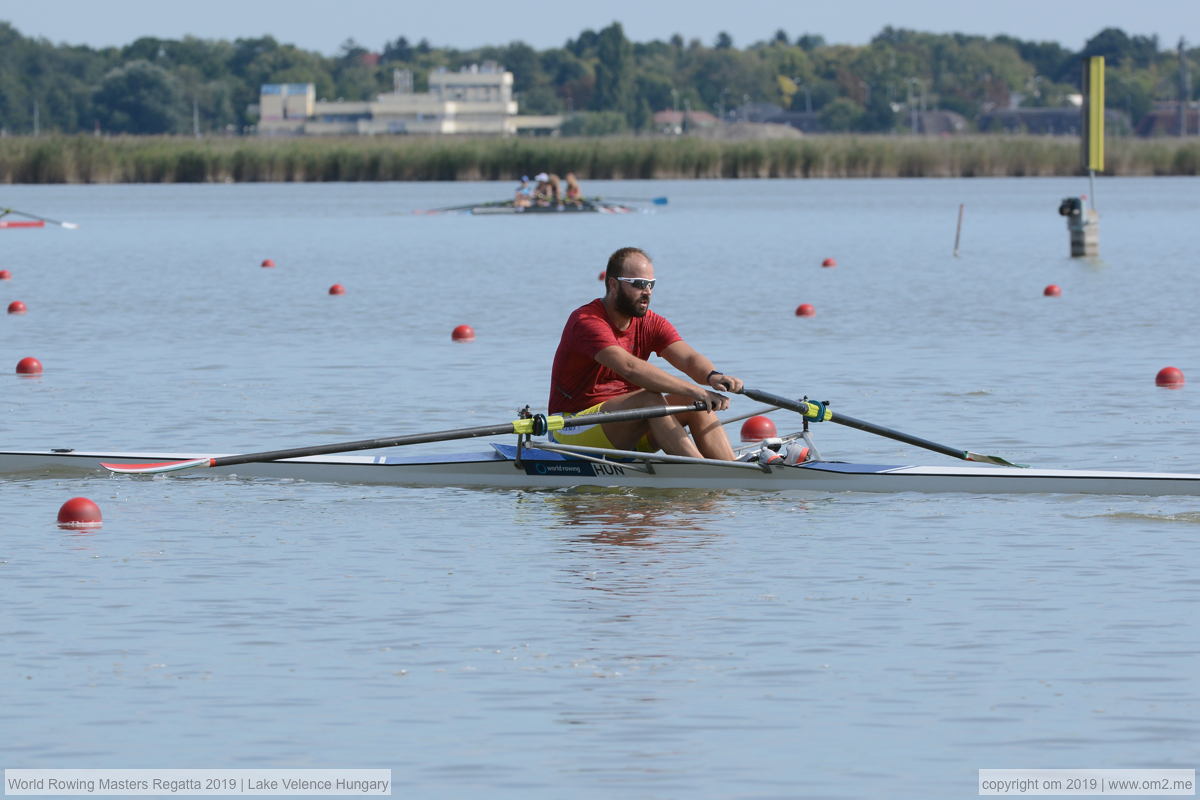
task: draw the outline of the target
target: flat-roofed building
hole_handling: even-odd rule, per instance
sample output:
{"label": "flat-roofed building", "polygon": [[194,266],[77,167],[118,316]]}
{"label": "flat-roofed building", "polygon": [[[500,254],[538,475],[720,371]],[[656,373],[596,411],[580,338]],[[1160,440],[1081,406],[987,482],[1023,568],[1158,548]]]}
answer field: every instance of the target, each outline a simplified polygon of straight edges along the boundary
{"label": "flat-roofed building", "polygon": [[276,121],[286,119],[303,120],[313,115],[315,101],[315,89],[313,84],[265,84],[260,89],[260,116],[262,120]]}
{"label": "flat-roofed building", "polygon": [[464,68],[456,72],[440,69],[429,75],[429,92],[412,92],[413,80],[410,71],[397,70],[394,75],[394,91],[378,95],[373,101],[309,101],[300,115],[301,104],[289,105],[296,86],[307,87],[307,97],[312,97],[312,84],[264,84],[260,101],[258,134],[263,135],[336,135],[423,134],[508,135],[519,133],[555,133],[563,121],[559,116],[520,117],[513,93],[513,75],[496,64],[489,62]]}

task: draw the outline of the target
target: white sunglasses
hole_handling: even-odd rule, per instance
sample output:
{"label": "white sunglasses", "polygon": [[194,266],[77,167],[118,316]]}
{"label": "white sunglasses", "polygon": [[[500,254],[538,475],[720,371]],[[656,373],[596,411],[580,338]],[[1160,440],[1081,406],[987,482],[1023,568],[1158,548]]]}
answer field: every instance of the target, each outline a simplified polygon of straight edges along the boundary
{"label": "white sunglasses", "polygon": [[616,280],[627,283],[634,287],[636,289],[643,290],[648,289],[653,290],[656,283],[656,279],[646,279],[623,277],[616,277]]}

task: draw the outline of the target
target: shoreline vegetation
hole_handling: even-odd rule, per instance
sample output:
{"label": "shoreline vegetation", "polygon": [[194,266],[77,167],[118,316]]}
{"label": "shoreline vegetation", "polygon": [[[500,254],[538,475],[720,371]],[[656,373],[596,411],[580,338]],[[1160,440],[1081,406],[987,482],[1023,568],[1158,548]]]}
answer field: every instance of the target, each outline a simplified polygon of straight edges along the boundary
{"label": "shoreline vegetation", "polygon": [[[586,180],[635,179],[1053,177],[1082,175],[1079,137],[1001,136],[918,137],[891,135],[825,135],[791,139],[736,141],[692,137],[504,138],[363,137],[302,139],[76,136],[0,137],[0,184],[61,184],[511,180],[536,172],[577,173]],[[1200,176],[1200,137],[1147,139],[1113,138],[1106,143],[1106,176]]]}

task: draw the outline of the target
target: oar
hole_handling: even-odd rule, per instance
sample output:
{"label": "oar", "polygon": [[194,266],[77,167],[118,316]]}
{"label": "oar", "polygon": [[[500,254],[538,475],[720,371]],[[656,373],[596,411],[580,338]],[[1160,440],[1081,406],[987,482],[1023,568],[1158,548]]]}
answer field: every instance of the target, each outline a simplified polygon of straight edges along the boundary
{"label": "oar", "polygon": [[60,226],[69,229],[77,229],[79,226],[75,223],[56,220],[32,214],[9,208],[0,209],[0,217],[8,214],[12,214]]}
{"label": "oar", "polygon": [[414,211],[415,214],[433,214],[447,212],[469,210],[473,208],[503,206],[512,202],[506,200],[504,201],[495,201],[439,208],[425,210],[421,209]]}
{"label": "oar", "polygon": [[1014,464],[1000,457],[974,453],[940,444],[839,413],[835,413],[822,403],[816,403],[800,400],[794,400],[760,390],[744,388],[742,393],[755,400],[795,411],[810,419],[821,421],[830,421],[926,449],[959,459],[1012,467],[1019,467],[1024,465]]}
{"label": "oar", "polygon": [[335,453],[514,433],[518,434],[543,435],[547,432],[567,428],[651,418],[704,409],[705,405],[701,400],[692,405],[664,406],[600,413],[574,417],[548,416],[539,415],[500,424],[390,437],[219,457],[208,457],[178,461],[142,464],[118,464],[101,462],[101,466],[114,473],[133,474],[155,474],[188,469],[218,467],[257,462],[264,462]]}
{"label": "oar", "polygon": [[740,414],[720,421],[722,425],[727,425],[748,419],[751,417],[768,414],[781,409],[777,406],[772,406]]}
{"label": "oar", "polygon": [[651,203],[657,205],[664,205],[668,204],[668,198],[665,196],[651,198],[637,197],[603,197],[592,198],[597,202],[614,201],[623,202],[636,202]]}

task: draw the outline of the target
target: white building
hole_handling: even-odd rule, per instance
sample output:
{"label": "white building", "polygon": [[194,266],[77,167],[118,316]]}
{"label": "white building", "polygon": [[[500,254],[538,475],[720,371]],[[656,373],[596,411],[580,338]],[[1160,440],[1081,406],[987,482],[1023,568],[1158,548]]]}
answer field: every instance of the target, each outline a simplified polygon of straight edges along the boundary
{"label": "white building", "polygon": [[510,135],[520,133],[554,133],[563,122],[560,116],[518,116],[518,102],[513,97],[513,74],[490,62],[454,72],[441,69],[429,75],[429,93],[413,93],[411,72],[397,70],[394,77],[394,91],[377,96],[372,102],[317,101],[313,84],[266,84],[260,89],[258,135],[333,135],[422,134]]}

